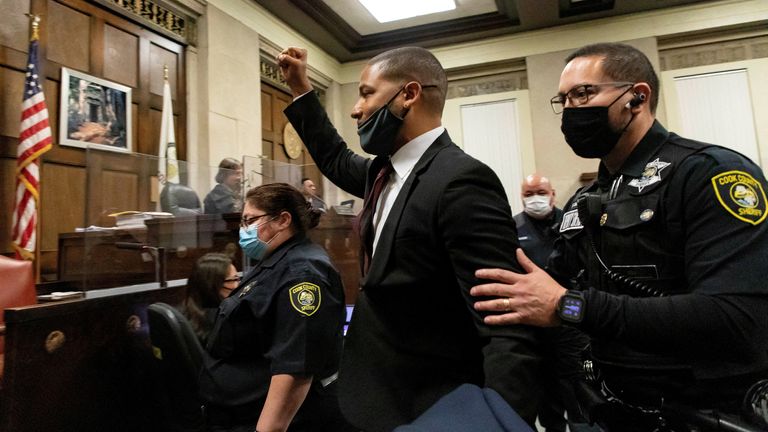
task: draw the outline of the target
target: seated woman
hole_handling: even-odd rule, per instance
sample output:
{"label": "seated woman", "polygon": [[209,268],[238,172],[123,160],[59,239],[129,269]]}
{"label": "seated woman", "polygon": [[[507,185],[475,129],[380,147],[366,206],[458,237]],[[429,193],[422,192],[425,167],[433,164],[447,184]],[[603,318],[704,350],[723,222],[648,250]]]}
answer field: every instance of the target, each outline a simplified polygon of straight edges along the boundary
{"label": "seated woman", "polygon": [[204,210],[206,214],[212,214],[233,213],[240,212],[242,207],[242,201],[240,196],[243,171],[241,163],[237,160],[233,158],[225,158],[220,162],[215,180],[218,184],[207,194],[204,200]]}
{"label": "seated woman", "polygon": [[186,296],[179,309],[187,318],[201,343],[204,347],[214,322],[219,305],[237,286],[240,280],[231,259],[227,255],[219,253],[208,253],[198,259],[194,268],[188,279]]}
{"label": "seated woman", "polygon": [[246,197],[240,232],[240,244],[245,254],[256,262],[239,285],[221,304],[215,326],[209,337],[200,384],[200,392],[205,404],[206,420],[211,431],[342,431],[350,430],[339,412],[334,383],[340,359],[345,311],[343,286],[340,277],[325,251],[306,238],[306,231],[318,223],[320,212],[311,208],[298,190],[287,184],[280,183],[259,186],[249,191]]}

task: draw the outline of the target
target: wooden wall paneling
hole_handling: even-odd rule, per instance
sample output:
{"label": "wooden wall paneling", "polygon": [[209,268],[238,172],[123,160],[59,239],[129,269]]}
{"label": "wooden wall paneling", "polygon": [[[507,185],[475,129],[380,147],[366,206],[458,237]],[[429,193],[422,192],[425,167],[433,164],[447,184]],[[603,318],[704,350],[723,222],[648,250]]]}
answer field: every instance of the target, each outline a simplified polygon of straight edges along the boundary
{"label": "wooden wall paneling", "polygon": [[114,219],[108,215],[115,212],[131,210],[144,211],[154,210],[149,201],[149,177],[154,174],[154,167],[147,166],[147,159],[140,155],[114,153],[95,150],[91,150],[88,156],[88,172],[86,199],[88,216],[87,225],[114,226]]}
{"label": "wooden wall paneling", "polygon": [[[187,151],[186,142],[186,118],[183,114],[186,110],[186,98],[181,96],[186,88],[185,74],[183,74],[184,52],[177,44],[161,38],[153,38],[150,47],[150,74],[149,85],[152,98],[152,105],[162,110],[162,99],[164,82],[163,67],[168,65],[168,79],[171,92],[175,126],[174,126],[177,149],[177,155],[180,160],[186,160]],[[155,140],[159,141],[159,126]]]}
{"label": "wooden wall paneling", "polygon": [[9,211],[4,211],[0,212],[0,226],[5,228],[0,231],[0,253],[6,254],[12,251],[10,244],[11,240],[12,214],[10,210],[14,208],[15,202],[15,178],[16,158],[10,158],[0,157],[0,191],[0,208],[9,209]]}
{"label": "wooden wall paneling", "polygon": [[91,41],[95,38],[91,37],[92,30],[91,17],[87,14],[52,0],[48,0],[47,14],[42,24],[47,30],[46,51],[46,58],[61,65],[79,70],[88,73],[92,73],[91,66]]}
{"label": "wooden wall paneling", "polygon": [[265,88],[262,84],[261,97],[262,127],[262,133],[268,133],[270,143],[275,139],[272,136],[273,129],[272,118],[273,114],[272,101],[273,97],[269,87]]}
{"label": "wooden wall paneling", "polygon": [[149,108],[149,122],[151,131],[157,131],[157,137],[153,135],[149,141],[146,146],[149,150],[148,154],[158,157],[159,155],[159,135],[162,119],[162,107],[158,108]]}
{"label": "wooden wall paneling", "polygon": [[[23,95],[24,81],[24,72],[19,71],[6,67],[0,67],[0,91],[2,91],[3,97],[0,101],[0,135],[17,138],[19,133],[21,114],[21,104]],[[16,156],[16,144],[8,142],[3,144],[4,149],[3,154],[14,157]]]}
{"label": "wooden wall paneling", "polygon": [[91,31],[89,54],[90,61],[89,66],[89,70],[91,74],[100,77],[104,77],[105,37],[105,28],[104,17],[100,16],[93,16],[90,21]]}
{"label": "wooden wall paneling", "polygon": [[24,14],[30,10],[30,0],[15,0],[13,1],[0,1],[0,16],[4,17],[3,20],[2,31],[0,31],[0,47],[9,48],[26,53],[29,39],[29,18]]}
{"label": "wooden wall paneling", "polygon": [[302,149],[302,155],[296,159],[289,159],[284,147],[283,130],[288,121],[283,112],[286,107],[292,102],[292,97],[285,92],[272,86],[262,82],[261,88],[262,110],[262,152],[268,159],[284,163],[302,166],[298,179],[295,173],[283,168],[271,173],[275,180],[296,183],[302,177],[309,177],[318,185],[322,185],[322,175],[314,165],[307,166],[314,163],[306,150]]}
{"label": "wooden wall paneling", "polygon": [[139,135],[139,104],[134,102],[131,107],[132,111],[132,125],[133,129],[132,140],[132,149],[138,149]]}
{"label": "wooden wall paneling", "polygon": [[120,211],[137,210],[142,208],[139,202],[139,173],[135,172],[131,172],[115,171],[106,169],[101,172],[101,179],[100,183],[102,200],[100,204],[102,220],[109,217],[108,214]]}
{"label": "wooden wall paneling", "polygon": [[87,226],[85,219],[86,171],[84,167],[57,163],[45,163],[41,172],[41,203],[39,232],[41,237],[40,244],[40,268],[41,280],[52,280],[57,273],[57,253],[59,233],[72,232],[78,227]]}
{"label": "wooden wall paneling", "polygon": [[139,37],[123,30],[105,23],[104,26],[104,77],[109,80],[134,88],[138,87],[139,82],[138,75],[138,51]]}
{"label": "wooden wall paneling", "polygon": [[150,46],[150,57],[149,61],[150,69],[150,93],[161,96],[163,95],[164,79],[164,66],[168,66],[168,80],[171,91],[172,99],[177,99],[178,89],[178,54],[153,43]]}
{"label": "wooden wall paneling", "polygon": [[[150,66],[149,62],[151,42],[145,38],[141,38],[139,45],[139,79],[142,84],[139,88],[134,90],[134,100],[138,105],[138,113],[139,123],[138,130],[134,131],[138,138],[135,149],[136,152],[147,154],[157,154],[156,147],[157,144],[152,145],[151,138],[153,132],[150,114],[150,92],[149,88],[150,76]],[[152,151],[153,147],[156,151]]]}

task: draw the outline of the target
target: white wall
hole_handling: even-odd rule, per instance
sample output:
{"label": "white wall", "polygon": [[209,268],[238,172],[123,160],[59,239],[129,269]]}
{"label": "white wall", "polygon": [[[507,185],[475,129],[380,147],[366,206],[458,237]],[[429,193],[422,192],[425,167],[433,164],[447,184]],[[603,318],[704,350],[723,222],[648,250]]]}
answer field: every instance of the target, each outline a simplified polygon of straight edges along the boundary
{"label": "white wall", "polygon": [[[464,134],[461,110],[462,106],[490,103],[509,100],[515,101],[518,115],[517,119],[508,119],[517,123],[513,126],[518,130],[518,148],[512,149],[505,153],[497,155],[501,157],[510,157],[519,158],[523,174],[518,181],[527,173],[536,171],[535,152],[533,144],[529,95],[527,90],[523,90],[460,98],[456,98],[447,100],[443,116],[443,124],[456,144],[464,149]],[[519,205],[519,184],[512,181],[503,181],[511,206],[516,209]],[[493,161],[479,158],[493,168]]]}
{"label": "white wall", "polygon": [[[738,69],[746,69],[752,105],[752,111],[759,155],[759,160],[754,160],[764,168],[768,166],[768,121],[768,92],[768,58],[726,63],[667,71],[661,74],[662,87],[664,90],[662,94],[668,108],[668,126],[670,130],[681,132],[683,124],[679,109],[674,108],[680,103],[675,84],[674,78],[682,76],[695,75]],[[722,123],[719,128],[726,129],[731,125]],[[723,143],[713,142],[717,144]]]}

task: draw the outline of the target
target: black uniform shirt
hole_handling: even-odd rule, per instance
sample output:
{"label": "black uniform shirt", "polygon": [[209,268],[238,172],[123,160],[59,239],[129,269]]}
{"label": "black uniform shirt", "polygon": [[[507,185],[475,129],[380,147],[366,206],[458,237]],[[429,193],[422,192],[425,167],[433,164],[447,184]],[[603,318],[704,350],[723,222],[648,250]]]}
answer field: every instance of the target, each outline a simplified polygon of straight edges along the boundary
{"label": "black uniform shirt", "polygon": [[313,375],[316,380],[327,378],[338,370],[345,313],[343,288],[340,277],[324,250],[303,236],[297,236],[280,246],[268,257],[249,272],[235,291],[221,303],[216,323],[209,337],[205,362],[200,381],[201,395],[206,402],[220,406],[263,405],[272,375],[283,374],[306,376]]}
{"label": "black uniform shirt", "polygon": [[530,216],[524,212],[517,213],[514,217],[518,234],[518,240],[521,247],[529,258],[538,266],[542,268],[546,266],[548,258],[552,252],[554,246],[554,242],[558,235],[558,231],[562,218],[562,209],[555,207],[552,212],[543,219],[537,219]]}
{"label": "black uniform shirt", "polygon": [[[601,164],[597,183],[578,192],[565,207],[561,233],[550,266],[562,281],[583,271],[586,287],[586,314],[580,328],[589,334],[609,363],[639,367],[690,367],[695,379],[718,379],[768,371],[768,284],[765,273],[768,262],[768,224],[766,220],[766,181],[760,168],[748,159],[730,150],[685,139],[666,131],[657,121],[632,153],[620,170],[612,175]],[[578,196],[591,192],[601,194],[599,221],[581,220],[577,207]],[[600,259],[614,273],[653,287],[666,295],[661,297],[627,289],[607,276]],[[596,227],[591,241],[583,225]]]}

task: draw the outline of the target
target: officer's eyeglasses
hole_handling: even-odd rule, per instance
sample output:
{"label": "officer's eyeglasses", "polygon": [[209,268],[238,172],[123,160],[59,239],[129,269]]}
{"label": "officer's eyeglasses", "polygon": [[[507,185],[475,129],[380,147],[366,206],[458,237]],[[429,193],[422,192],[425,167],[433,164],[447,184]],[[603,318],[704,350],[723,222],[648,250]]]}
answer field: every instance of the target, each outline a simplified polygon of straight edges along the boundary
{"label": "officer's eyeglasses", "polygon": [[241,227],[246,228],[251,225],[253,224],[261,218],[265,216],[269,216],[270,215],[266,213],[264,214],[263,214],[251,217],[243,217],[241,220]]}
{"label": "officer's eyeglasses", "polygon": [[559,94],[553,97],[550,101],[551,106],[555,114],[561,114],[567,101],[573,107],[577,107],[588,103],[595,95],[599,93],[599,88],[609,86],[618,88],[635,85],[631,82],[607,82],[609,83],[587,84],[577,85],[564,94]]}

